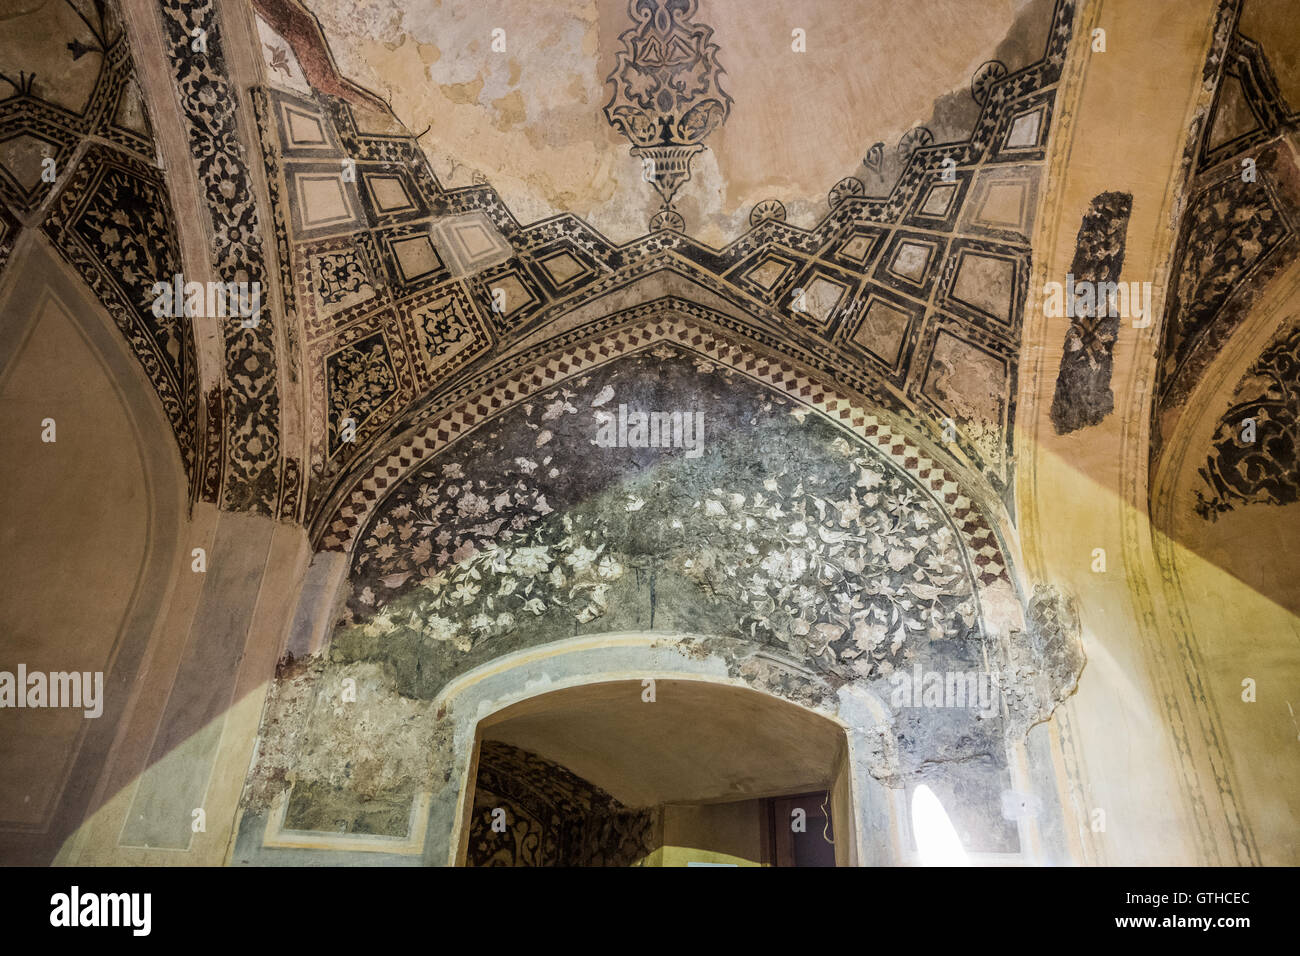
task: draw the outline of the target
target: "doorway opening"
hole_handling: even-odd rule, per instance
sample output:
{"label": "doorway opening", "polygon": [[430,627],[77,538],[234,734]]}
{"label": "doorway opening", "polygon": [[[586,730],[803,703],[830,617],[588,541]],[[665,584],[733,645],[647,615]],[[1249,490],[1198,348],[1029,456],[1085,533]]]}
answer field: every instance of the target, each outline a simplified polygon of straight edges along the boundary
{"label": "doorway opening", "polygon": [[459,861],[468,866],[831,866],[856,863],[847,741],[843,727],[831,719],[784,700],[746,688],[697,680],[619,680],[575,686],[529,698],[485,718],[478,725],[461,830]]}

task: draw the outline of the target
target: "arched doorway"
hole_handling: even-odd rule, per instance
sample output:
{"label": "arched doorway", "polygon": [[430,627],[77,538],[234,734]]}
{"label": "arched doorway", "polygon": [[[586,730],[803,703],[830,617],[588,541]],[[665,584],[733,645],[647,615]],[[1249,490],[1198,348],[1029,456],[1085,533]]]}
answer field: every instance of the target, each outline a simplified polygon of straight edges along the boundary
{"label": "arched doorway", "polygon": [[465,796],[468,819],[461,832],[459,863],[473,866],[649,865],[720,865],[831,866],[850,862],[853,830],[845,728],[827,717],[759,691],[705,681],[645,678],[581,684],[524,699],[484,718],[477,726],[472,791]]}

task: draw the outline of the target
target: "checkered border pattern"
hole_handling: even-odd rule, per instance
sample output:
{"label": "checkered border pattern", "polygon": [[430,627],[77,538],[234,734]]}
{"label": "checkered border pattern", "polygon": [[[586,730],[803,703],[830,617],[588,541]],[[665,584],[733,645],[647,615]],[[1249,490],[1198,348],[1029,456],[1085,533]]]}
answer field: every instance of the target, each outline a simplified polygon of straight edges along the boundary
{"label": "checkered border pattern", "polygon": [[973,571],[983,587],[1001,580],[1010,583],[1006,563],[993,531],[976,505],[962,490],[958,480],[902,434],[834,390],[808,377],[787,361],[758,356],[684,319],[666,318],[623,329],[549,357],[440,415],[369,472],[331,516],[317,549],[347,552],[377,503],[416,468],[485,421],[508,408],[575,375],[614,359],[662,343],[685,347],[763,383],[820,412],[872,445],[918,482],[954,520],[974,566]]}

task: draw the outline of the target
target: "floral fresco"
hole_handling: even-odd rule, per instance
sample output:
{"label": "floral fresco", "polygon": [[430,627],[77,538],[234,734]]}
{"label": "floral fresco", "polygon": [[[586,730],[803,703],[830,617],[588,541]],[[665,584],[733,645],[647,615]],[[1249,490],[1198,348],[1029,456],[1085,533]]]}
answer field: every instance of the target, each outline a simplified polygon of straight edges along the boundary
{"label": "floral fresco", "polygon": [[1245,504],[1265,503],[1282,506],[1300,501],[1300,456],[1297,425],[1300,421],[1300,323],[1294,322],[1274,338],[1238,384],[1231,409],[1220,419],[1212,440],[1213,447],[1199,473],[1208,489],[1197,489],[1196,510],[1201,517],[1213,520],[1223,513]]}
{"label": "floral fresco", "polygon": [[[654,353],[631,356],[505,413],[489,431],[474,433],[411,476],[377,510],[356,551],[346,612],[336,639],[336,654],[392,661],[413,692],[429,695],[445,678],[512,648],[584,633],[634,628],[722,634],[773,647],[813,668],[848,680],[884,676],[913,658],[918,645],[966,658],[979,644],[975,591],[954,531],[937,505],[878,455],[821,419],[727,370],[663,346]],[[594,437],[619,407],[703,413],[704,453],[694,461],[677,448],[598,448]]]}

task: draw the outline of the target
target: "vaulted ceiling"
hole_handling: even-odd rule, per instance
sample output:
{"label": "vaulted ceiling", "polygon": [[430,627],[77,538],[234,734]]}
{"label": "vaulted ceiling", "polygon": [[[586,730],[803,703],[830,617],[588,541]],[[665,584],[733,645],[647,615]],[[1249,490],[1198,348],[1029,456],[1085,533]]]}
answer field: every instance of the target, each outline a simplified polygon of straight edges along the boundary
{"label": "vaulted ceiling", "polygon": [[[1013,0],[975,7],[945,0],[909,5],[644,0],[599,5],[566,0],[520,14],[507,2],[428,6],[263,0],[243,4],[122,3],[82,0],[24,0],[6,8],[0,51],[0,267],[23,227],[39,228],[100,297],[135,350],[171,418],[195,496],[308,524],[318,546],[344,548],[380,490],[488,416],[593,364],[664,340],[719,360],[826,409],[870,408],[918,454],[956,470],[972,497],[997,510],[1011,503],[1021,321],[1028,298],[1034,219],[1076,5],[1072,0]],[[1233,33],[1222,90],[1201,135],[1194,187],[1214,209],[1213,167],[1264,144],[1295,122],[1296,44],[1273,28],[1259,44],[1245,33],[1291,13],[1268,0],[1226,5]],[[174,321],[150,310],[152,283],[183,271],[192,276],[265,286],[264,322]],[[1216,340],[1175,327],[1167,335],[1153,450],[1206,355],[1187,365],[1179,353]],[[1288,202],[1288,159],[1260,155],[1274,205]],[[1261,257],[1294,241],[1283,209],[1256,237]],[[132,47],[162,40],[167,68],[136,69]],[[915,24],[942,25],[941,44]],[[1177,294],[1175,308],[1202,308]]]}

